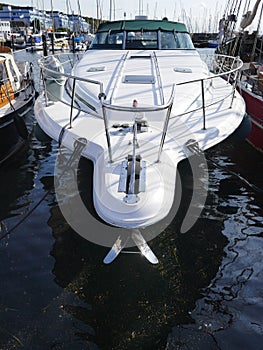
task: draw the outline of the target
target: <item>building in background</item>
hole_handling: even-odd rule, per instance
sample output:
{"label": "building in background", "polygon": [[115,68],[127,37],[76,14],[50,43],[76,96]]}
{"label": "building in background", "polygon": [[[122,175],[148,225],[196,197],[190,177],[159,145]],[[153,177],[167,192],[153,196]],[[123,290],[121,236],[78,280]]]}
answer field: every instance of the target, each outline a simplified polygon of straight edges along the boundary
{"label": "building in background", "polygon": [[34,7],[27,7],[15,6],[3,5],[2,10],[0,10],[0,20],[4,22],[9,22],[12,28],[18,28],[24,27],[28,33],[29,29],[35,33],[38,32],[52,30],[56,31],[60,28],[66,28],[73,32],[80,32],[89,33],[89,24],[82,17],[74,15],[68,15],[63,13],[59,11],[45,11],[39,10]]}
{"label": "building in background", "polygon": [[70,28],[72,32],[79,33],[89,33],[90,31],[90,27],[89,23],[86,22],[85,19],[77,15],[71,14],[73,15],[69,15],[70,22],[71,24],[71,28]]}
{"label": "building in background", "polygon": [[11,32],[11,30],[10,21],[0,20],[0,42],[1,42],[7,39],[8,38],[10,38]]}
{"label": "building in background", "polygon": [[69,21],[69,17],[65,14],[61,12],[57,11],[47,11],[47,13],[52,21],[51,27],[54,28],[54,32],[55,31],[59,28],[70,28]]}
{"label": "building in background", "polygon": [[49,15],[47,15],[45,11],[40,11],[33,7],[8,6],[4,5],[2,9],[1,11],[0,9],[0,19],[3,20],[10,21],[11,25],[12,26],[16,26],[16,23],[23,24],[24,24],[24,27],[29,27],[37,23],[41,23],[41,27],[44,29],[52,24],[52,23],[51,19]]}

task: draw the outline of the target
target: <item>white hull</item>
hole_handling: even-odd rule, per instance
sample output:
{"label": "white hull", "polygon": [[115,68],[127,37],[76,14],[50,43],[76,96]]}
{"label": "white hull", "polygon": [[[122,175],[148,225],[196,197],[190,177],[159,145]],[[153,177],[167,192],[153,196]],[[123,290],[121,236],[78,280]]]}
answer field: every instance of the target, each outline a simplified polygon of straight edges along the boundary
{"label": "white hull", "polygon": [[[107,51],[107,63],[102,52],[92,51],[86,53],[81,61],[73,68],[73,75],[83,77],[90,68],[105,66],[109,62],[105,69],[91,72],[88,78],[102,81],[107,96],[104,104],[118,106],[118,111],[107,109],[108,132],[111,144],[111,156],[108,149],[103,116],[102,105],[98,98],[99,86],[90,84],[89,90],[85,81],[78,82],[75,95],[78,99],[78,105],[83,111],[74,110],[72,115],[73,121],[69,129],[70,104],[66,105],[61,101],[49,102],[46,107],[45,95],[40,96],[35,105],[35,114],[40,127],[52,138],[59,141],[61,130],[65,128],[62,140],[62,144],[73,151],[74,141],[79,138],[84,138],[88,141],[82,155],[94,161],[94,204],[97,212],[104,221],[116,226],[128,228],[142,228],[158,222],[168,214],[173,204],[176,179],[177,163],[189,155],[184,146],[191,139],[195,140],[203,152],[221,142],[235,131],[241,122],[245,113],[245,106],[242,98],[236,92],[233,100],[232,91],[233,87],[220,77],[213,79],[212,85],[207,80],[205,92],[205,103],[212,106],[205,108],[205,129],[203,129],[203,109],[202,109],[200,81],[186,85],[177,85],[167,132],[159,161],[158,156],[165,123],[166,110],[154,112],[144,112],[144,117],[147,121],[146,131],[137,134],[136,154],[141,157],[145,165],[145,176],[142,180],[144,189],[127,200],[128,194],[119,190],[123,162],[133,151],[133,125],[137,109],[125,111],[120,109],[132,106],[133,99],[142,101],[140,107],[149,108],[161,106],[161,96],[157,84],[126,83],[115,74],[127,53],[122,51]],[[172,82],[181,83],[189,79],[193,80],[207,77],[209,73],[197,53],[179,52],[178,58],[172,59],[172,52],[164,52],[157,55],[160,76],[163,83],[163,95],[166,103],[172,95]],[[129,60],[129,55],[140,56],[145,53],[134,51],[126,56],[126,61],[121,70],[121,76],[142,76],[141,71],[150,76],[150,64],[147,72],[147,65],[141,65],[143,58]],[[191,66],[192,73],[182,71]],[[127,128],[120,126],[116,128],[116,124],[127,124]],[[65,92],[61,100],[68,98]],[[146,55],[154,55],[149,50]],[[178,72],[174,72],[174,67],[178,67]],[[190,113],[182,114],[189,110],[194,110]],[[88,110],[88,105],[94,109]]]}
{"label": "white hull", "polygon": [[[153,20],[130,20],[102,23],[99,28],[89,49],[79,61],[77,53],[69,63],[69,55],[52,56],[41,60],[40,64],[42,71],[44,92],[35,103],[35,116],[41,128],[52,138],[76,154],[76,141],[82,139],[83,148],[79,148],[78,152],[94,162],[93,187],[93,200],[96,211],[102,220],[119,230],[124,228],[125,234],[119,237],[104,260],[105,264],[112,262],[127,244],[127,236],[136,244],[141,252],[154,265],[158,261],[139,230],[166,221],[174,209],[175,190],[177,181],[177,166],[180,161],[196,153],[199,154],[223,141],[236,130],[241,123],[245,114],[245,105],[243,99],[229,82],[237,79],[242,63],[238,58],[215,56],[214,69],[219,71],[218,75],[211,73],[194,47],[186,27],[183,23]],[[71,213],[76,208],[64,206],[62,211],[72,227],[86,238],[86,227],[80,228],[77,224],[85,222],[84,214],[79,218],[72,217]],[[186,215],[181,229],[184,233],[194,221]],[[108,240],[108,235],[101,232],[98,238],[91,239],[103,245]],[[194,187],[197,176],[198,165],[192,168]],[[76,205],[79,214],[84,207],[79,199]],[[199,203],[193,217],[200,213],[203,204]],[[226,71],[226,66],[231,67]]]}

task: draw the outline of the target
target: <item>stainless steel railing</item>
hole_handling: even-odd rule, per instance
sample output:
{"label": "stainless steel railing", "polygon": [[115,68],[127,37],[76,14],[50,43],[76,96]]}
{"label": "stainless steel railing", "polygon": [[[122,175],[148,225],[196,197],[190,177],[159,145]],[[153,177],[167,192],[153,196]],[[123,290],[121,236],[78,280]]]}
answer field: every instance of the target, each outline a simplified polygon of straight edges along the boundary
{"label": "stainless steel railing", "polygon": [[[39,63],[47,105],[49,99],[52,99],[52,94],[47,92],[47,83],[48,79],[58,80],[64,78],[64,84],[70,85],[70,90],[68,94],[69,99],[59,98],[60,102],[70,106],[69,124],[68,127],[72,127],[72,118],[74,110],[79,110],[104,120],[104,124],[107,141],[110,162],[113,162],[109,128],[109,122],[107,116],[107,110],[112,110],[122,112],[140,112],[147,113],[159,111],[166,111],[166,115],[163,126],[161,139],[158,153],[157,162],[159,162],[169,125],[169,120],[201,110],[202,118],[202,128],[206,129],[206,112],[207,108],[220,103],[227,98],[231,97],[229,108],[231,109],[236,90],[236,84],[240,77],[240,70],[243,64],[240,58],[223,55],[214,55],[214,66],[213,64],[211,75],[203,78],[186,81],[175,84],[172,88],[171,94],[167,103],[164,103],[164,98],[162,98],[162,104],[150,107],[129,107],[114,105],[107,102],[103,84],[99,81],[75,76],[67,72],[72,70],[72,59],[76,60],[76,54],[61,54],[53,56],[58,58],[62,66],[68,68],[61,71],[57,71],[49,67],[45,67],[45,58],[40,59]],[[172,112],[173,103],[175,98],[175,93],[176,87],[191,84],[197,84],[200,83],[200,97],[201,105],[193,108],[189,108],[181,113],[177,114]],[[76,94],[76,83],[81,82],[98,86],[98,101],[101,107],[101,111],[90,105],[86,101],[81,101],[81,97]],[[219,99],[208,102],[205,99],[205,93],[209,88],[213,86],[213,80],[220,78],[224,79],[226,83],[231,83],[232,87],[231,91],[227,90],[226,94]],[[127,56],[125,56],[124,61],[126,60]]]}

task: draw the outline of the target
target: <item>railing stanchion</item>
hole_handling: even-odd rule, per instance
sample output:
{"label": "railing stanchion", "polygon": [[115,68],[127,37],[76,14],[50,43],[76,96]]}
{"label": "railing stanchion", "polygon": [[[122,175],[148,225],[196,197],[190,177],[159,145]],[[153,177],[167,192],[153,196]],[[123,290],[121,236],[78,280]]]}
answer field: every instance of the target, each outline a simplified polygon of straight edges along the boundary
{"label": "railing stanchion", "polygon": [[201,82],[202,102],[203,118],[203,130],[206,130],[205,115],[205,104],[204,89],[204,82],[202,78]]}
{"label": "railing stanchion", "polygon": [[72,128],[72,122],[73,110],[74,106],[75,92],[76,79],[74,77],[73,80],[72,94],[71,103],[70,118],[70,124],[69,128]]}
{"label": "railing stanchion", "polygon": [[40,73],[41,78],[43,83],[44,93],[46,106],[48,106],[48,101],[47,92],[46,83],[43,70],[45,69],[41,68]]}
{"label": "railing stanchion", "polygon": [[169,107],[167,111],[165,122],[164,124],[162,136],[158,153],[157,162],[157,164],[160,160],[161,155],[165,139],[168,127],[170,117],[173,103],[173,100]]}
{"label": "railing stanchion", "polygon": [[108,128],[108,121],[105,108],[102,100],[106,98],[106,95],[102,92],[101,91],[98,97],[100,100],[102,107],[103,116],[105,132],[106,134],[107,143],[109,155],[109,162],[111,163],[113,162],[112,155],[112,151],[111,147],[110,136]]}
{"label": "railing stanchion", "polygon": [[235,95],[236,88],[237,84],[237,78],[233,84],[232,83],[233,87],[233,91],[230,105],[230,110],[232,107]]}

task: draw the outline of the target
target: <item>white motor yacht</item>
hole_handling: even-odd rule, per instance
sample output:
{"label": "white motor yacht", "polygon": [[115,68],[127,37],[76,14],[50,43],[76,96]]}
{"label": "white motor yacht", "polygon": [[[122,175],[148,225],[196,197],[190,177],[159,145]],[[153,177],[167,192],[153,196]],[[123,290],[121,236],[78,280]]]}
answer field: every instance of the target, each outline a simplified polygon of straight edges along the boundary
{"label": "white motor yacht", "polygon": [[[202,152],[218,144],[234,133],[241,123],[245,115],[245,103],[235,88],[234,82],[238,79],[242,61],[238,58],[226,56],[214,56],[217,74],[212,72],[194,47],[186,27],[183,23],[173,22],[166,20],[125,20],[104,23],[100,25],[89,49],[82,55],[73,55],[69,65],[69,54],[55,55],[41,58],[39,62],[42,74],[44,90],[35,103],[35,115],[38,123],[44,132],[73,152],[77,140],[85,140],[80,154],[94,162],[93,185],[93,199],[96,212],[103,221],[113,226],[124,228],[132,232],[132,238],[149,260],[155,264],[158,260],[153,255],[149,256],[148,246],[139,230],[156,223],[167,216],[173,204],[175,190],[177,165],[181,160],[193,155],[189,145]],[[124,247],[126,240],[118,238],[105,262],[110,263]]]}

